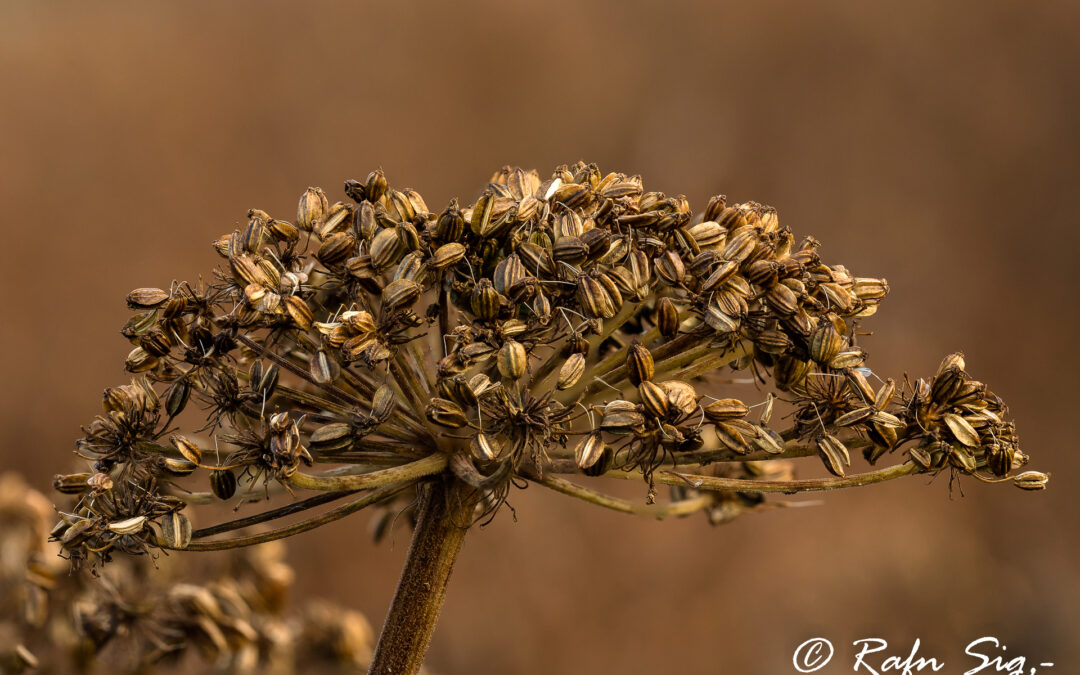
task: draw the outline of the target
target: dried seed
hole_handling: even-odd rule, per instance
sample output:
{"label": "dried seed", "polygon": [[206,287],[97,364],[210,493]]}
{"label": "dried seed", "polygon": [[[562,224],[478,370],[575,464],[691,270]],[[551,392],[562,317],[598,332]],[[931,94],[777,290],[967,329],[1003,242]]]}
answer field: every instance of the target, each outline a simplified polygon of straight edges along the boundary
{"label": "dried seed", "polygon": [[312,446],[316,446],[323,447],[333,445],[338,446],[342,440],[350,440],[352,435],[352,427],[349,423],[339,422],[337,423],[332,423],[321,426],[311,433],[309,440]]}
{"label": "dried seed", "polygon": [[211,492],[219,499],[224,501],[232,498],[236,491],[237,485],[237,481],[235,475],[231,469],[217,469],[210,472],[210,482]]}
{"label": "dried seed", "polygon": [[170,457],[163,460],[165,470],[169,473],[178,476],[183,476],[188,475],[196,470],[198,465],[186,459],[179,459]]}
{"label": "dried seed", "polygon": [[1051,474],[1035,471],[1026,471],[1019,474],[1013,478],[1013,482],[1016,487],[1026,490],[1044,490],[1046,487]]}
{"label": "dried seed", "polygon": [[680,322],[678,311],[673,301],[668,296],[660,299],[657,310],[657,316],[656,320],[659,331],[665,338],[670,339],[677,335]]}
{"label": "dried seed", "polygon": [[652,380],[654,373],[654,364],[651,352],[645,347],[639,343],[635,342],[628,349],[625,363],[628,377],[634,386],[640,385],[644,381]]}
{"label": "dried seed", "polygon": [[891,402],[895,392],[895,383],[893,379],[889,377],[878,391],[874,399],[874,406],[879,410],[885,410]]}
{"label": "dried seed", "polygon": [[953,413],[947,413],[943,416],[946,424],[954,437],[962,444],[972,448],[980,447],[978,435],[974,428],[962,417]]}
{"label": "dried seed", "polygon": [[767,425],[771,419],[775,397],[770,391],[766,396],[762,410],[759,416],[759,424],[763,425]]}
{"label": "dried seed", "polygon": [[666,417],[670,410],[670,403],[666,392],[661,387],[650,380],[644,380],[639,383],[638,390],[639,396],[643,406],[648,413],[655,417],[662,418]]}
{"label": "dried seed", "polygon": [[496,459],[501,455],[503,448],[501,443],[493,436],[483,433],[478,433],[470,442],[470,450],[475,459],[483,461],[492,461]]}
{"label": "dried seed", "polygon": [[785,450],[785,444],[783,439],[778,432],[768,428],[762,427],[757,427],[757,434],[751,439],[754,445],[764,452],[771,454],[782,454]]}
{"label": "dried seed", "polygon": [[138,288],[133,290],[128,294],[126,299],[128,307],[132,309],[153,309],[158,307],[165,303],[169,298],[169,293],[161,289],[155,288]]}
{"label": "dried seed", "polygon": [[567,358],[560,369],[556,386],[560,390],[564,390],[573,387],[581,378],[585,370],[585,356],[580,353],[572,353]]}
{"label": "dried seed", "polygon": [[171,443],[180,453],[186,460],[196,465],[201,464],[202,452],[200,448],[184,436],[177,434],[173,434],[170,438]]}
{"label": "dried seed", "polygon": [[372,397],[372,407],[371,416],[377,421],[382,422],[389,418],[393,411],[395,406],[395,400],[392,389],[389,385],[384,384],[377,388]]}
{"label": "dried seed", "polygon": [[789,316],[795,313],[798,308],[798,299],[793,291],[783,284],[777,284],[769,289],[765,296],[765,300],[774,311],[783,316]]}
{"label": "dried seed", "polygon": [[481,279],[474,289],[470,299],[470,305],[473,313],[478,319],[486,321],[494,319],[498,314],[504,302],[503,296],[494,288],[489,280]]}
{"label": "dried seed", "polygon": [[693,386],[688,383],[674,380],[659,383],[660,387],[664,390],[668,397],[669,403],[673,409],[685,415],[693,413],[697,408],[696,391]]}
{"label": "dried seed", "polygon": [[312,327],[313,314],[306,301],[298,296],[289,295],[283,299],[283,303],[289,316],[297,327],[301,330],[306,332]]}
{"label": "dried seed", "polygon": [[394,311],[411,307],[419,300],[422,290],[421,285],[408,279],[399,279],[384,286],[381,297],[385,311]]}
{"label": "dried seed", "polygon": [[824,464],[827,469],[834,475],[841,478],[846,475],[844,467],[850,465],[850,455],[845,445],[835,437],[829,434],[821,434],[815,441]]}
{"label": "dried seed", "polygon": [[524,346],[519,342],[512,340],[507,340],[500,349],[497,359],[497,367],[500,373],[505,379],[516,380],[520,378],[525,374],[527,362],[527,353]]}
{"label": "dried seed", "polygon": [[328,201],[324,192],[321,188],[309,187],[299,199],[296,224],[299,229],[309,232],[323,222],[329,208]]}
{"label": "dried seed", "polygon": [[864,406],[844,414],[836,418],[834,422],[836,426],[843,427],[851,426],[869,419],[875,412],[875,408],[871,406]]}
{"label": "dried seed", "polygon": [[166,411],[169,417],[174,417],[180,414],[184,409],[189,399],[191,389],[190,382],[186,377],[174,381],[167,390],[165,398],[165,405]]}
{"label": "dried seed", "polygon": [[718,440],[721,444],[733,452],[740,454],[749,454],[750,448],[741,432],[735,427],[725,422],[715,422],[714,427],[715,433]]}
{"label": "dried seed", "polygon": [[865,353],[858,349],[854,349],[840,352],[828,362],[829,367],[838,370],[859,367],[865,360]]}
{"label": "dried seed", "polygon": [[839,354],[844,345],[844,338],[836,329],[831,321],[823,320],[818,328],[811,336],[809,343],[809,352],[812,359],[819,363],[828,363]]}
{"label": "dried seed", "polygon": [[637,410],[637,406],[629,401],[621,400],[616,400],[609,403],[601,409],[602,418],[601,428],[615,433],[628,431],[636,427],[641,427],[644,423],[644,416]]}
{"label": "dried seed", "polygon": [[744,417],[749,413],[749,409],[741,400],[731,398],[717,400],[707,405],[702,408],[706,417],[711,421],[716,422],[723,422]]}
{"label": "dried seed", "polygon": [[309,371],[314,381],[319,384],[329,384],[335,380],[338,369],[337,363],[331,360],[323,350],[318,350],[312,357],[309,364]]}
{"label": "dried seed", "polygon": [[600,460],[605,448],[601,433],[597,431],[585,436],[577,445],[574,452],[575,456],[575,461],[580,469],[586,470],[594,466]]}
{"label": "dried seed", "polygon": [[111,532],[121,535],[133,535],[141,532],[147,522],[147,516],[136,516],[130,518],[109,523],[108,528]]}
{"label": "dried seed", "polygon": [[457,404],[450,400],[439,398],[432,399],[425,412],[428,419],[435,424],[450,428],[460,428],[468,425],[468,420],[463,410]]}
{"label": "dried seed", "polygon": [[192,526],[190,521],[184,514],[177,512],[171,512],[162,517],[160,524],[162,532],[162,539],[169,548],[184,549],[190,544],[192,537]]}

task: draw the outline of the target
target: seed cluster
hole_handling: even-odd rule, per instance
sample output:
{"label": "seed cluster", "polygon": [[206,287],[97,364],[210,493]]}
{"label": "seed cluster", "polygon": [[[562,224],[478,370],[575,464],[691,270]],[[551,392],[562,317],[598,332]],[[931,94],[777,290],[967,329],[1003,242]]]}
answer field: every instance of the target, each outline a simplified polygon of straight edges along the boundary
{"label": "seed cluster", "polygon": [[[781,473],[758,468],[759,461],[818,454],[829,472],[843,480],[855,448],[871,463],[905,446],[905,472],[951,470],[993,481],[1026,462],[1000,399],[967,375],[962,357],[949,356],[934,377],[897,387],[893,380],[877,381],[856,338],[858,321],[875,313],[890,287],[883,279],[855,276],[844,265],[823,263],[813,237],[798,242],[771,207],[713,197],[696,218],[685,198],[645,190],[641,179],[581,163],[559,167],[548,177],[509,166],[495,173],[474,202],[431,212],[417,191],[391,189],[381,171],[344,185],[348,200],[330,204],[321,188],[303,193],[294,223],[252,209],[246,225],[214,243],[224,262],[212,281],[133,290],[126,300],[136,313],[122,331],[135,346],[125,361],[134,383],[106,390],[103,414],[88,426],[77,451],[91,462],[91,473],[57,478],[59,489],[84,495],[77,510],[61,522],[55,534],[76,561],[159,546],[184,548],[213,533],[193,531],[184,511],[205,497],[178,489],[178,477],[209,468],[209,500],[252,499],[255,485],[324,490],[337,498],[363,491],[370,503],[386,505],[427,476],[449,474],[478,494],[478,515],[495,511],[514,485],[530,480],[614,508],[617,503],[554,474],[643,475],[649,484],[678,482],[671,471],[729,461],[742,468],[710,472],[744,489],[715,488],[723,495],[754,494]],[[759,405],[704,394],[708,376],[743,369],[771,388]],[[193,399],[203,407],[206,424],[186,437],[171,430]],[[789,428],[771,419],[775,399],[795,407]],[[1020,487],[1043,487],[1046,476],[1029,471]],[[683,514],[690,508],[681,491],[666,514]],[[305,471],[316,462],[343,465],[322,475]]]}
{"label": "seed cluster", "polygon": [[295,609],[287,602],[296,574],[284,559],[284,546],[279,543],[250,548],[215,561],[209,570],[192,569],[182,563],[194,561],[189,556],[162,561],[151,570],[148,558],[126,557],[95,576],[70,573],[48,536],[53,513],[49,500],[12,473],[0,475],[0,583],[0,671],[5,673],[38,672],[147,672],[196,654],[221,672],[334,672],[367,668],[373,649],[373,631],[364,616],[314,599]]}

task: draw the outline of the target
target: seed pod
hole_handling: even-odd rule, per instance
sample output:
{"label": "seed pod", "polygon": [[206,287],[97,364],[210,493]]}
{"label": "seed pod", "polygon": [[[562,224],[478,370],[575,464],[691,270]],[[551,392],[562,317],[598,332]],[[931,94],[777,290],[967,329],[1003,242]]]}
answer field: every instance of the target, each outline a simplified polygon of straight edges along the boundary
{"label": "seed pod", "polygon": [[126,299],[127,305],[130,309],[154,309],[165,303],[170,298],[169,293],[161,289],[155,288],[138,288],[133,290],[128,294]]}
{"label": "seed pod", "polygon": [[286,310],[295,325],[301,330],[306,332],[311,329],[313,317],[312,311],[305,300],[298,296],[291,295],[284,297],[283,302]]}
{"label": "seed pod", "polygon": [[323,190],[316,187],[309,187],[299,199],[296,224],[300,230],[310,232],[323,221],[329,208],[328,201]]}
{"label": "seed pod", "polygon": [[673,380],[658,383],[667,394],[670,405],[675,410],[686,415],[693,413],[697,408],[696,392],[693,386],[685,382]]}
{"label": "seed pod", "polygon": [[564,390],[572,387],[579,381],[585,370],[585,356],[580,353],[572,353],[567,358],[560,369],[556,386],[560,390]]}
{"label": "seed pod", "polygon": [[854,394],[862,399],[864,403],[869,403],[875,399],[875,393],[864,374],[860,370],[852,369],[846,372],[846,376],[848,381],[848,387]]}
{"label": "seed pod", "polygon": [[711,328],[719,333],[732,333],[738,330],[739,326],[739,321],[726,313],[719,307],[717,303],[713,302],[709,304],[705,313],[704,318],[705,323]]}
{"label": "seed pod", "polygon": [[468,425],[468,420],[463,410],[454,402],[446,399],[438,398],[433,398],[426,409],[426,416],[432,423],[449,428],[460,428]]}
{"label": "seed pod", "polygon": [[584,313],[591,318],[613,318],[616,313],[612,299],[603,285],[597,279],[583,274],[577,281],[576,297]]}
{"label": "seed pod", "polygon": [[852,290],[856,296],[862,300],[878,300],[885,297],[889,291],[889,285],[885,279],[862,278],[856,278],[853,283]]}
{"label": "seed pod", "polygon": [[184,377],[173,382],[169,387],[166,393],[165,400],[165,408],[169,417],[174,417],[180,414],[186,406],[190,396],[191,387],[188,378]]}
{"label": "seed pod", "polygon": [[1010,445],[1002,445],[995,443],[987,449],[986,454],[987,465],[995,475],[1003,477],[1007,475],[1014,465],[1015,455],[1015,448]]}
{"label": "seed pod", "polygon": [[658,304],[656,322],[661,335],[668,339],[674,338],[677,335],[680,322],[678,311],[673,301],[668,297],[662,297]]}
{"label": "seed pod", "polygon": [[741,400],[731,398],[717,400],[703,407],[704,414],[708,420],[715,422],[720,422],[743,418],[749,413],[749,409]]}
{"label": "seed pod", "polygon": [[192,537],[192,526],[190,521],[184,514],[175,511],[169,513],[162,517],[160,524],[162,532],[162,539],[168,548],[180,549],[184,549],[190,544]]}
{"label": "seed pod", "polygon": [[625,363],[629,379],[634,386],[640,385],[643,381],[652,380],[654,373],[654,362],[650,351],[646,347],[636,342],[628,348]]}
{"label": "seed pod", "polygon": [[132,373],[139,373],[148,371],[156,368],[159,362],[158,358],[151,355],[140,347],[136,347],[127,356],[125,362],[125,368]]}
{"label": "seed pod", "polygon": [[705,221],[687,228],[686,231],[694,240],[697,245],[702,249],[710,247],[723,245],[726,238],[726,232],[724,228],[714,221]]}
{"label": "seed pod", "polygon": [[353,432],[352,425],[342,422],[328,424],[321,426],[311,433],[309,441],[312,446],[322,449],[332,448],[337,449],[350,445]]}
{"label": "seed pod", "polygon": [[763,425],[767,425],[771,419],[774,403],[776,397],[770,392],[766,394],[766,398],[762,410],[759,415],[759,424]]}
{"label": "seed pod", "polygon": [[850,465],[850,455],[845,445],[838,439],[828,433],[817,436],[816,443],[820,456],[826,468],[834,475],[842,478],[846,475],[844,467]]}
{"label": "seed pod", "polygon": [[502,454],[503,446],[495,437],[484,433],[479,433],[470,440],[470,450],[474,458],[481,461],[492,461],[498,458]]}
{"label": "seed pod", "polygon": [[597,278],[597,280],[605,290],[612,303],[612,312],[617,313],[622,309],[623,303],[623,296],[614,280],[613,276],[608,273],[602,273]]}
{"label": "seed pod", "polygon": [[488,321],[493,319],[498,315],[503,303],[503,296],[494,288],[489,280],[483,278],[477,284],[470,298],[470,305],[474,315],[481,320]]}
{"label": "seed pod", "polygon": [[876,412],[873,406],[864,406],[857,409],[841,415],[835,419],[835,425],[841,427],[851,426],[868,419]]}
{"label": "seed pod", "polygon": [[582,438],[575,448],[575,461],[579,468],[586,470],[596,465],[605,449],[605,445],[602,439],[602,435],[598,430]]}
{"label": "seed pod", "polygon": [[658,275],[671,286],[677,286],[682,283],[685,277],[686,270],[682,260],[677,251],[669,250],[654,260]]}
{"label": "seed pod", "polygon": [[369,174],[366,180],[364,188],[365,198],[371,202],[377,202],[386,194],[388,186],[384,173],[381,169],[377,169]]}
{"label": "seed pod", "polygon": [[615,433],[624,433],[637,427],[641,427],[644,423],[644,416],[637,410],[637,406],[629,401],[621,400],[613,400],[601,409],[602,417],[601,426],[603,430]]}
{"label": "seed pod", "polygon": [[889,413],[882,411],[874,411],[870,418],[873,423],[879,427],[894,429],[902,428],[905,426],[904,422],[897,417]]}
{"label": "seed pod", "polygon": [[930,453],[926,448],[919,446],[921,447],[914,447],[909,449],[908,453],[913,463],[914,463],[923,470],[930,470],[933,461]]}
{"label": "seed pod", "polygon": [[933,402],[940,405],[944,405],[953,399],[963,385],[965,377],[963,370],[955,366],[950,366],[938,371],[932,382],[931,387],[930,397]]}
{"label": "seed pod", "polygon": [[860,367],[865,360],[866,354],[858,348],[853,350],[841,351],[828,362],[829,367],[838,370]]}
{"label": "seed pod", "polygon": [[724,422],[715,422],[714,427],[715,433],[718,440],[721,444],[733,452],[740,454],[746,454],[751,450],[744,437],[736,427]]}
{"label": "seed pod", "polygon": [[422,290],[421,285],[408,279],[398,279],[387,284],[382,291],[383,310],[388,311],[393,311],[407,308],[415,304],[420,297]]}
{"label": "seed pod", "polygon": [[389,385],[384,384],[377,388],[372,397],[372,407],[371,416],[380,423],[388,419],[393,412],[395,405],[395,401],[392,389]]}
{"label": "seed pod", "polygon": [[319,350],[312,356],[309,366],[309,370],[313,380],[318,384],[329,384],[335,380],[338,369],[337,363],[329,358],[324,350]]}
{"label": "seed pod", "polygon": [[702,282],[701,289],[704,292],[710,292],[717,289],[723,284],[730,280],[738,272],[738,264],[733,261],[724,261],[714,268],[706,279]]}
{"label": "seed pod", "polygon": [[782,454],[785,449],[785,444],[783,439],[778,432],[772,429],[761,427],[756,428],[757,433],[752,440],[753,444],[761,450],[769,454]]}
{"label": "seed pod", "polygon": [[880,410],[885,410],[891,402],[895,392],[895,381],[889,377],[876,394],[874,400],[874,407]]}
{"label": "seed pod", "polygon": [[757,334],[754,338],[754,343],[759,351],[769,354],[782,354],[788,350],[791,346],[791,340],[784,332],[777,330],[766,330]]}
{"label": "seed pod", "polygon": [[427,263],[430,268],[437,271],[445,270],[457,264],[463,260],[465,256],[466,250],[465,246],[459,243],[454,242],[441,245],[434,253]]}
{"label": "seed pod", "polygon": [[94,476],[100,474],[80,473],[72,474],[58,474],[54,476],[52,485],[54,490],[63,494],[81,494],[87,491],[89,487],[89,482]]}
{"label": "seed pod", "polygon": [[288,243],[296,242],[299,238],[299,229],[292,224],[286,221],[274,219],[269,222],[267,230],[274,239]]}
{"label": "seed pod", "polygon": [[135,535],[142,531],[147,522],[147,516],[136,516],[130,518],[109,523],[108,528],[113,533],[120,535]]}
{"label": "seed pod", "polygon": [[789,316],[795,313],[798,308],[798,299],[793,291],[788,287],[782,284],[775,284],[765,295],[765,300],[772,309],[782,316]]}
{"label": "seed pod", "polygon": [[670,411],[671,407],[667,394],[664,389],[650,380],[644,380],[639,383],[638,388],[639,397],[645,410],[654,417],[661,418],[665,418]]}
{"label": "seed pod", "polygon": [[210,482],[211,492],[219,499],[224,501],[230,499],[235,494],[237,486],[237,481],[235,475],[231,469],[217,469],[210,472]]}
{"label": "seed pod", "polygon": [[202,452],[200,448],[184,436],[177,434],[173,434],[170,438],[171,443],[180,453],[186,460],[196,465],[201,464]]}
{"label": "seed pod", "polygon": [[970,474],[974,473],[977,467],[977,463],[972,453],[968,448],[961,446],[952,446],[948,458],[950,464],[956,468],[966,473]]}
{"label": "seed pod", "polygon": [[500,349],[497,359],[497,367],[501,375],[505,378],[511,380],[516,380],[522,377],[526,371],[527,359],[527,354],[524,346],[519,342],[512,340],[507,340]]}
{"label": "seed pod", "polygon": [[397,263],[406,251],[406,247],[395,228],[384,228],[376,233],[372,239],[369,247],[370,261],[373,268],[379,272]]}
{"label": "seed pod", "polygon": [[947,413],[943,416],[945,422],[954,437],[962,444],[972,448],[979,447],[979,438],[977,433],[970,423],[960,416],[953,413]]}
{"label": "seed pod", "polygon": [[840,352],[844,345],[844,338],[837,330],[831,321],[822,320],[818,328],[812,334],[808,345],[811,358],[818,363],[828,363]]}
{"label": "seed pod", "polygon": [[1019,474],[1013,478],[1013,482],[1016,487],[1026,490],[1045,490],[1051,474],[1035,471],[1026,471]]}
{"label": "seed pod", "polygon": [[185,476],[190,474],[196,470],[197,465],[189,460],[168,457],[163,460],[164,469],[169,473],[176,476]]}

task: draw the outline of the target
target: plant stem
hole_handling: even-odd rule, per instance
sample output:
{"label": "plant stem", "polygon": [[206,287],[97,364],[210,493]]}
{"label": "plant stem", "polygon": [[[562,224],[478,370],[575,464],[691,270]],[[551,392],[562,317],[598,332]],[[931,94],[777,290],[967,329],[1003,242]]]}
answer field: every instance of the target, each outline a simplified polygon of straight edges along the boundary
{"label": "plant stem", "polygon": [[445,479],[433,481],[425,491],[418,507],[418,520],[405,565],[369,669],[369,674],[395,675],[414,674],[420,669],[442,606],[453,565],[473,517],[475,500],[462,484]]}

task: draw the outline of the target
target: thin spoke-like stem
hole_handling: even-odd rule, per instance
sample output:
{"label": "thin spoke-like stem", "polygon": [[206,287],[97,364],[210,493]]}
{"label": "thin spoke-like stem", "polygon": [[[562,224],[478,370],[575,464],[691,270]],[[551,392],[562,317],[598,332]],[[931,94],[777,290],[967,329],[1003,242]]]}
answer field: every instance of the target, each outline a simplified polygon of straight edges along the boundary
{"label": "thin spoke-like stem", "polygon": [[305,532],[340,519],[368,506],[390,498],[411,484],[412,482],[388,486],[372,491],[353,501],[349,502],[323,514],[282,528],[254,535],[218,541],[193,541],[182,549],[169,546],[159,537],[155,537],[155,545],[176,550],[193,551],[213,551],[244,547],[281,539]]}
{"label": "thin spoke-like stem", "polygon": [[664,504],[643,505],[607,495],[556,476],[547,475],[534,481],[557,492],[612,510],[658,520],[662,520],[669,517],[687,515],[707,508],[712,502],[712,497],[708,495]]}
{"label": "thin spoke-like stem", "polygon": [[[756,493],[779,493],[790,494],[815,491],[823,491],[856,487],[893,480],[919,471],[919,467],[909,461],[905,463],[865,473],[842,477],[780,481],[728,478],[681,473],[667,470],[659,470],[653,473],[654,482],[663,484],[681,486],[702,490],[723,490]],[[603,474],[604,477],[627,479],[640,477],[617,469]]]}
{"label": "thin spoke-like stem", "polygon": [[287,479],[293,486],[305,489],[332,491],[367,489],[419,478],[438,473],[446,468],[447,462],[446,456],[440,453],[434,453],[425,458],[403,465],[356,475],[329,475],[318,476],[296,471]]}

